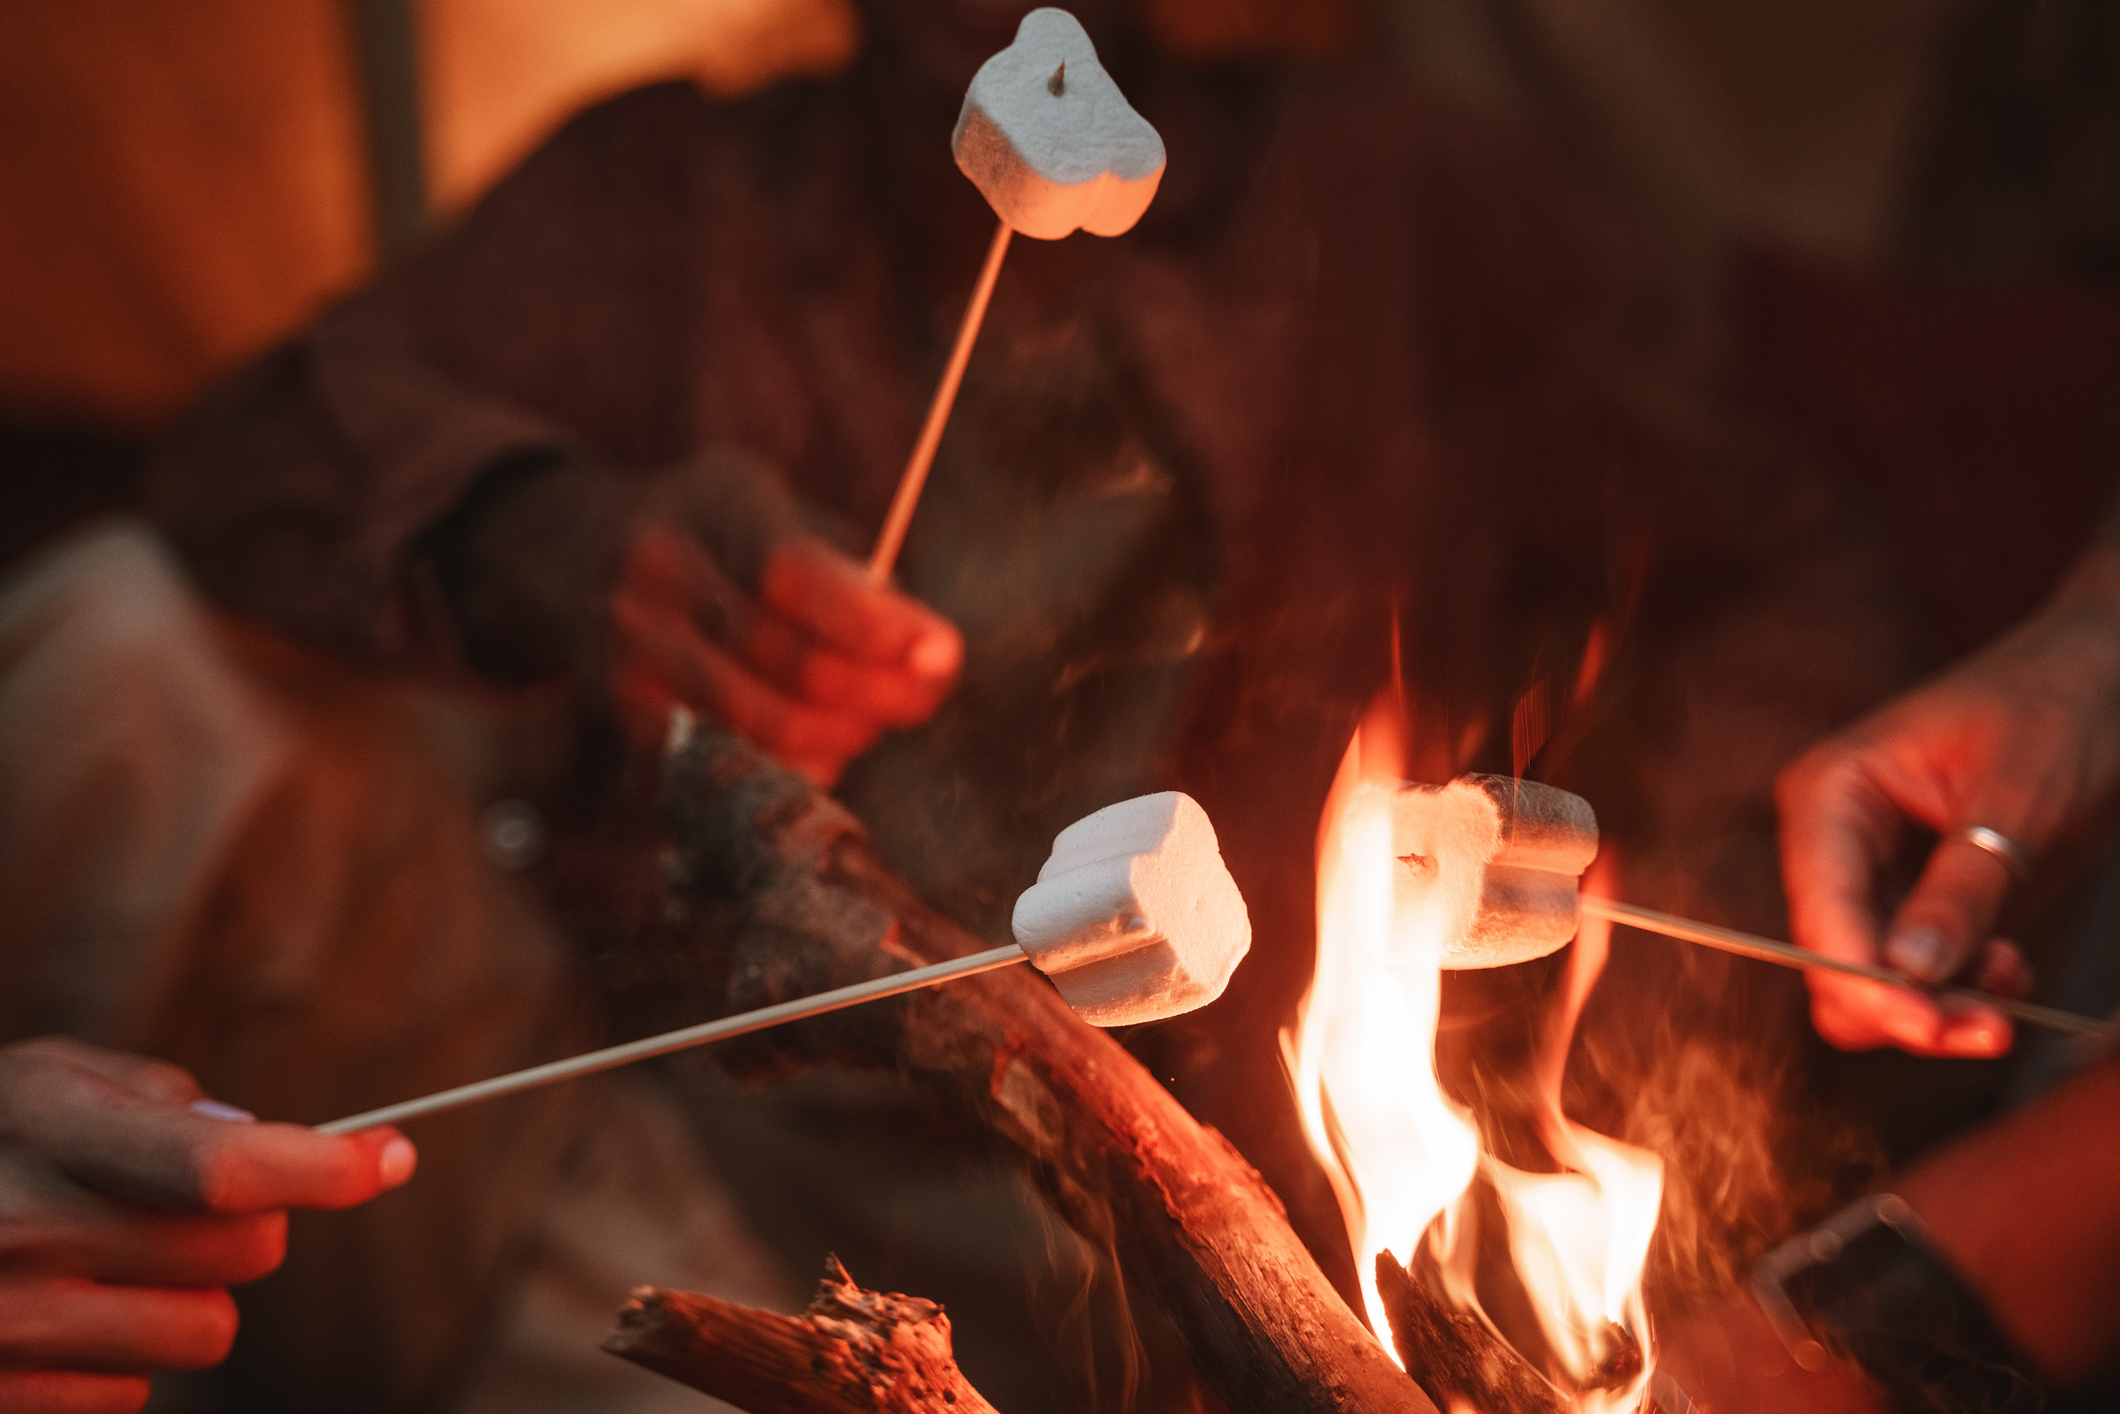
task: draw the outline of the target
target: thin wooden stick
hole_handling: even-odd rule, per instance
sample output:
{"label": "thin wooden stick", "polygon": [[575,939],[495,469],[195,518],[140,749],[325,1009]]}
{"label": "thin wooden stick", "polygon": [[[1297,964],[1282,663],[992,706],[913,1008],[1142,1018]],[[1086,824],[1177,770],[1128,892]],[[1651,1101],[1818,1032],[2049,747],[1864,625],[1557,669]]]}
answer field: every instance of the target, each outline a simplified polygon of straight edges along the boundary
{"label": "thin wooden stick", "polygon": [[1013,944],[646,1038],[387,1106],[318,1126],[319,1134],[344,1134],[393,1123],[547,1085],[868,1002],[878,1000],[1028,960],[1020,946]]}
{"label": "thin wooden stick", "polygon": [[1003,221],[996,231],[983,269],[968,303],[951,356],[930,405],[925,422],[904,470],[868,566],[869,582],[880,585],[890,577],[940,441],[1012,236],[1012,228]]}
{"label": "thin wooden stick", "polygon": [[1931,995],[1972,1001],[1994,1008],[2027,1023],[2052,1030],[2083,1035],[2103,1035],[2106,1023],[2070,1012],[1961,987],[1928,988],[1910,975],[1877,966],[1847,961],[1750,934],[1695,922],[1671,915],[1585,894],[1580,901],[1585,914],[1782,966],[1833,971],[1889,985],[1909,988]]}

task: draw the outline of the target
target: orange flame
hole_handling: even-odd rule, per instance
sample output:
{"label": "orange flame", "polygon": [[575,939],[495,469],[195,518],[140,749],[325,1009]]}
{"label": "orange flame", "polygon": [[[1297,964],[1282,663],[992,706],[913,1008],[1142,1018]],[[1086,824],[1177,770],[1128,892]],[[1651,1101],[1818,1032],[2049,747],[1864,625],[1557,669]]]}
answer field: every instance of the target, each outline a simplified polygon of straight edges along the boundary
{"label": "orange flame", "polygon": [[[1540,1132],[1561,1172],[1529,1174],[1483,1153],[1477,1125],[1439,1086],[1434,1049],[1446,939],[1441,911],[1415,908],[1394,915],[1392,815],[1399,756],[1389,725],[1375,712],[1350,742],[1321,819],[1318,853],[1318,955],[1314,981],[1284,1046],[1307,1139],[1332,1182],[1349,1232],[1372,1325],[1381,1331],[1383,1310],[1374,1282],[1376,1257],[1387,1250],[1406,1260],[1427,1240],[1445,1270],[1469,1271],[1471,1252],[1458,1252],[1463,1203],[1476,1175],[1492,1184],[1508,1226],[1508,1249],[1547,1340],[1582,1414],[1614,1414],[1639,1407],[1652,1362],[1640,1281],[1661,1198],[1662,1164],[1655,1156],[1584,1128],[1562,1113],[1561,1080],[1576,1019],[1604,964],[1610,928],[1585,927],[1570,958],[1566,994],[1539,1058]],[[1615,1382],[1598,1375],[1629,1341],[1641,1349],[1639,1373]],[[1478,1312],[1470,1279],[1452,1279],[1451,1298]]]}

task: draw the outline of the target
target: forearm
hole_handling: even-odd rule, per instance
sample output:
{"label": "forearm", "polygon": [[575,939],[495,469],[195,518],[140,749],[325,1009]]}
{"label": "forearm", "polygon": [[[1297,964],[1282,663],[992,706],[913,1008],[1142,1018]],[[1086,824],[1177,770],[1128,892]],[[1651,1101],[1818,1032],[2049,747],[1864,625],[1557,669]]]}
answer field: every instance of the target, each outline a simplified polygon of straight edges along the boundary
{"label": "forearm", "polygon": [[524,684],[571,670],[591,670],[600,653],[603,614],[641,497],[633,479],[550,452],[511,459],[487,472],[455,511],[416,545],[415,553],[432,565],[462,663],[484,680],[506,685]]}
{"label": "forearm", "polygon": [[435,635],[417,580],[425,570],[416,543],[460,509],[488,472],[529,458],[573,455],[575,440],[524,411],[460,386],[421,361],[410,331],[397,327],[379,294],[328,315],[317,327],[238,372],[209,394],[159,449],[149,472],[145,508],[178,548],[197,583],[218,604],[320,646],[370,659],[420,658]]}
{"label": "forearm", "polygon": [[1895,1187],[1921,1213],[1933,1245],[1986,1301],[2001,1328],[2047,1377],[2063,1387],[2084,1380],[2120,1353],[2120,1061],[2109,1057],[2090,1065],[2047,1097],[1949,1147],[1905,1174]]}
{"label": "forearm", "polygon": [[484,198],[472,214],[410,264],[393,271],[212,392],[164,448],[151,475],[149,506],[214,599],[313,642],[372,658],[419,657],[430,605],[418,544],[459,512],[488,473],[527,456],[551,455],[626,467],[670,466],[689,453],[697,372],[681,357],[698,310],[691,267],[702,245],[678,177],[698,102],[660,90],[617,100],[578,119]]}
{"label": "forearm", "polygon": [[2047,610],[2072,609],[2101,613],[2114,623],[2116,636],[2120,636],[2120,493],[2116,495],[2082,553],[2061,580],[2048,602]]}

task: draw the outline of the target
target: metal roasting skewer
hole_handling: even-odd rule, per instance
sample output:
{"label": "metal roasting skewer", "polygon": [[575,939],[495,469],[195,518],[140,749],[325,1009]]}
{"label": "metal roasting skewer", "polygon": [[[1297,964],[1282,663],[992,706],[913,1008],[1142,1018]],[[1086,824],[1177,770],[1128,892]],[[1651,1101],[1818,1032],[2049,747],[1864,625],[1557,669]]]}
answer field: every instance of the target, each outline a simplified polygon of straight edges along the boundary
{"label": "metal roasting skewer", "polygon": [[1584,914],[1782,966],[1834,971],[1889,985],[1910,988],[1928,995],[1976,1001],[2028,1024],[2060,1032],[2096,1036],[2107,1031],[2104,1022],[2070,1012],[1962,987],[1931,988],[1904,973],[1877,966],[1847,961],[1750,934],[1696,922],[1652,910],[1586,894],[1580,899]]}
{"label": "metal roasting skewer", "polygon": [[[427,1115],[757,1031],[1028,960],[1020,946],[1010,945],[591,1052],[369,1111],[318,1126],[319,1134],[344,1134]],[[1927,988],[1904,974],[1881,967],[1841,960],[1768,939],[1586,894],[1580,902],[1585,914],[1778,965],[1829,970],[1927,993],[1979,1002],[2028,1024],[2066,1033],[2094,1036],[2106,1032],[2104,1022],[2066,1011],[1961,987]]]}
{"label": "metal roasting skewer", "polygon": [[431,1114],[487,1099],[529,1090],[651,1058],[920,989],[935,984],[1029,960],[1020,945],[1010,945],[653,1036],[364,1112],[315,1127],[318,1134],[345,1134]]}

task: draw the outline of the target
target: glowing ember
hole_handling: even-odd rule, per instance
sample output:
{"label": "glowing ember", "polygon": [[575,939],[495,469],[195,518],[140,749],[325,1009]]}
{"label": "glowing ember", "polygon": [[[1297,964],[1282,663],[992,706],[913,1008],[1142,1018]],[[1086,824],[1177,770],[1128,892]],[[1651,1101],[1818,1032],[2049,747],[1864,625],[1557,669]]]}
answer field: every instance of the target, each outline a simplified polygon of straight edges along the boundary
{"label": "glowing ember", "polygon": [[1384,1316],[1373,1273],[1380,1252],[1410,1262],[1426,1242],[1451,1300],[1486,1321],[1474,1292],[1468,1197],[1477,1176],[1491,1185],[1508,1228],[1506,1246],[1552,1355],[1546,1372],[1584,1414],[1614,1414],[1639,1407],[1651,1368],[1649,1332],[1639,1284],[1661,1197],[1662,1165],[1657,1158],[1567,1120],[1560,1106],[1562,1069],[1580,1009],[1604,964],[1610,928],[1588,924],[1570,956],[1568,990],[1539,1059],[1540,1132],[1559,1172],[1527,1173],[1484,1153],[1471,1116],[1442,1093],[1434,1059],[1444,911],[1394,903],[1391,804],[1400,771],[1396,741],[1374,715],[1349,745],[1321,822],[1318,855],[1319,958],[1294,1034],[1283,1039],[1308,1140],[1334,1184],[1355,1251],[1370,1323],[1382,1331]]}

